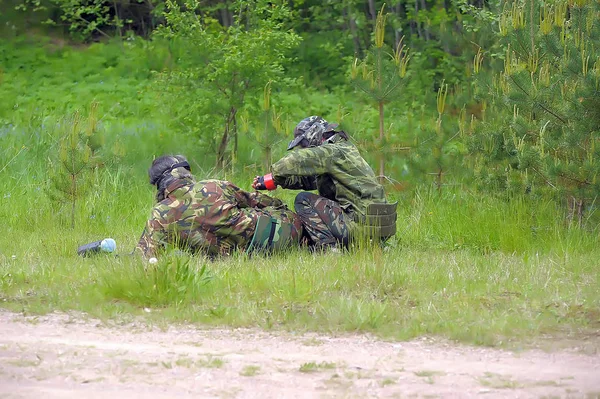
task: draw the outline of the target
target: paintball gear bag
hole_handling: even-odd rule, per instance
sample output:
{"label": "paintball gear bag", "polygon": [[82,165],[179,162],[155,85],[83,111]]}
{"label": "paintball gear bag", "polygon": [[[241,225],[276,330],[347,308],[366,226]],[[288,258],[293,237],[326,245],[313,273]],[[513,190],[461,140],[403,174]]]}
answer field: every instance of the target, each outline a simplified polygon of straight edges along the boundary
{"label": "paintball gear bag", "polygon": [[267,253],[287,247],[291,244],[292,236],[292,230],[293,226],[291,223],[283,222],[279,219],[264,215],[260,215],[258,219],[253,237],[246,252],[248,253],[255,252],[265,252]]}

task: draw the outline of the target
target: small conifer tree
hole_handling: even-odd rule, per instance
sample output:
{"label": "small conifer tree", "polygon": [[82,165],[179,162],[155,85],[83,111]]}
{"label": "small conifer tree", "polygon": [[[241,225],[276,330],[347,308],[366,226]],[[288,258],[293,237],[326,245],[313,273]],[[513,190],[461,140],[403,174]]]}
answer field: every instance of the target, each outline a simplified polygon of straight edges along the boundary
{"label": "small conifer tree", "polygon": [[55,157],[51,158],[49,165],[49,184],[47,192],[50,199],[62,207],[68,207],[70,224],[71,228],[75,228],[76,203],[86,196],[91,186],[90,175],[97,163],[98,158],[92,147],[97,140],[95,136],[97,123],[96,110],[98,105],[94,103],[91,107],[89,116],[85,118],[78,112],[62,119],[59,125],[61,134],[58,143],[58,148]]}
{"label": "small conifer tree", "polygon": [[[282,122],[282,113],[276,111],[275,107],[271,104],[271,81],[264,86],[262,112],[258,127],[249,137],[258,144],[262,151],[262,161],[264,170],[269,170],[272,164],[272,151],[275,145],[282,141],[284,137],[284,128]],[[242,116],[241,120],[242,130],[245,134],[250,132],[249,121],[247,116]]]}
{"label": "small conifer tree", "polygon": [[283,64],[290,60],[289,53],[300,41],[300,37],[291,30],[284,28],[285,22],[292,17],[286,2],[234,0],[230,4],[230,10],[235,10],[231,26],[222,26],[203,11],[206,6],[197,1],[187,0],[181,2],[166,0],[165,23],[156,34],[169,40],[177,60],[175,69],[164,72],[159,80],[165,85],[166,91],[174,96],[170,105],[177,121],[199,137],[199,141],[214,151],[216,159],[216,169],[223,170],[238,154],[238,113],[247,107],[254,95],[270,80],[283,81],[293,85],[294,79],[285,75]]}
{"label": "small conifer tree", "polygon": [[498,24],[505,50],[502,70],[489,86],[496,107],[503,108],[502,117],[483,124],[476,145],[483,159],[504,159],[504,170],[507,175],[507,186],[519,179],[528,191],[540,186],[549,187],[568,203],[569,218],[581,224],[586,208],[600,193],[600,72],[600,2],[593,0],[560,0],[545,3],[534,0],[510,0],[505,3]]}
{"label": "small conifer tree", "polygon": [[393,52],[386,48],[385,41],[385,28],[387,15],[382,7],[376,18],[374,44],[364,59],[360,60],[356,58],[353,63],[351,70],[351,78],[354,85],[362,92],[377,106],[379,117],[379,126],[378,135],[372,148],[377,152],[379,161],[378,170],[381,182],[385,179],[385,162],[386,154],[393,149],[388,144],[385,130],[384,112],[385,104],[397,99],[400,97],[407,73],[407,69],[410,58],[409,50],[401,39]]}
{"label": "small conifer tree", "polygon": [[[410,158],[414,168],[428,175],[433,177],[435,187],[441,192],[442,188],[445,184],[445,178],[455,163],[458,153],[463,152],[461,144],[456,138],[460,136],[463,129],[464,115],[464,108],[460,113],[457,124],[455,118],[447,117],[447,102],[449,89],[447,84],[443,81],[436,95],[436,118],[423,110],[420,120],[415,130],[416,134]],[[434,124],[430,123],[435,120]]]}

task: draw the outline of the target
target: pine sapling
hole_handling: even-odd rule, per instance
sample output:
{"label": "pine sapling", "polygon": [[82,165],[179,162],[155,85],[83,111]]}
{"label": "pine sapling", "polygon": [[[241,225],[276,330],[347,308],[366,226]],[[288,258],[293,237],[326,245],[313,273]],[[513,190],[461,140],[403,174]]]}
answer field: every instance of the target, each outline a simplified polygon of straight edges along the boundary
{"label": "pine sapling", "polygon": [[484,152],[483,159],[496,159],[505,165],[497,169],[520,173],[528,191],[537,188],[553,191],[567,204],[569,219],[581,226],[586,211],[600,193],[600,130],[600,23],[600,2],[592,0],[561,0],[545,4],[534,0],[512,0],[504,3],[504,10],[499,19],[499,33],[504,45],[503,67],[495,79],[489,90],[501,117],[484,126],[480,136],[473,146],[475,150]]}
{"label": "pine sapling", "polygon": [[384,42],[386,19],[387,15],[382,7],[376,18],[374,37],[375,36],[374,44],[367,55],[363,60],[355,59],[351,69],[351,77],[353,84],[371,100],[377,106],[379,125],[378,136],[375,140],[374,148],[378,154],[379,179],[383,182],[385,178],[385,156],[388,149],[384,117],[385,104],[395,100],[401,95],[407,73],[407,69],[410,58],[409,49],[403,44],[403,40],[400,40],[390,56]]}
{"label": "pine sapling", "polygon": [[91,186],[91,173],[98,161],[90,145],[96,129],[95,116],[96,107],[92,106],[89,118],[84,118],[77,112],[61,121],[60,126],[61,135],[58,142],[58,149],[55,157],[49,163],[49,186],[47,192],[51,200],[63,207],[67,206],[69,210],[70,227],[75,228],[76,205],[87,193]]}
{"label": "pine sapling", "polygon": [[[263,97],[262,112],[259,124],[259,128],[254,130],[254,134],[250,136],[262,149],[262,157],[264,170],[269,170],[272,163],[272,153],[273,147],[283,140],[284,136],[284,130],[282,120],[283,114],[277,111],[271,103],[271,81],[264,86]],[[242,119],[243,130],[247,132],[249,131],[247,116]]]}

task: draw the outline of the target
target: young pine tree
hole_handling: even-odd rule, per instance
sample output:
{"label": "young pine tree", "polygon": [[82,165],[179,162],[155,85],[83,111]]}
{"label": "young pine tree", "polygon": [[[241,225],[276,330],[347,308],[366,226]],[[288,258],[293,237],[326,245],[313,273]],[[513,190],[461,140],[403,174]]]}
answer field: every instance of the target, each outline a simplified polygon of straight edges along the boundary
{"label": "young pine tree", "polygon": [[49,168],[49,185],[47,191],[49,198],[61,207],[68,207],[71,228],[75,228],[76,205],[87,193],[91,186],[91,173],[96,164],[97,157],[91,147],[96,131],[96,106],[92,105],[89,117],[85,119],[77,112],[70,116],[64,118],[60,123],[61,135],[59,139],[57,153],[50,161]]}
{"label": "young pine tree", "polygon": [[446,182],[446,176],[450,173],[458,158],[458,154],[463,151],[460,143],[457,139],[465,129],[464,123],[465,113],[464,107],[461,111],[458,120],[447,115],[447,107],[448,85],[443,81],[436,95],[436,117],[423,110],[420,120],[415,130],[415,141],[409,158],[415,170],[432,177],[436,188],[440,193]]}
{"label": "young pine tree", "polygon": [[593,0],[560,0],[545,3],[534,0],[515,0],[506,2],[499,19],[499,33],[505,48],[503,67],[490,86],[495,103],[505,117],[483,125],[478,146],[484,158],[503,160],[508,181],[515,181],[517,172],[528,191],[537,186],[549,187],[568,203],[569,217],[581,224],[585,212],[600,192],[600,76],[600,2]]}
{"label": "young pine tree", "polygon": [[[271,82],[268,82],[264,88],[262,110],[257,129],[254,129],[254,133],[249,137],[258,144],[262,151],[262,161],[264,170],[269,170],[272,164],[272,151],[275,145],[282,141],[284,137],[288,137],[284,134],[284,128],[282,122],[282,113],[278,113],[275,108],[271,103]],[[241,117],[242,132],[249,133],[250,129],[249,124],[248,117]]]}
{"label": "young pine tree", "polygon": [[379,127],[378,136],[374,141],[373,149],[377,152],[379,161],[378,170],[381,181],[385,180],[385,155],[394,149],[387,141],[384,119],[384,112],[385,104],[397,99],[400,97],[407,73],[408,64],[410,57],[408,48],[403,44],[403,40],[399,41],[395,49],[391,51],[387,48],[384,41],[385,35],[386,16],[383,6],[376,18],[374,44],[362,61],[355,59],[351,69],[351,75],[352,83],[377,107],[379,116]]}

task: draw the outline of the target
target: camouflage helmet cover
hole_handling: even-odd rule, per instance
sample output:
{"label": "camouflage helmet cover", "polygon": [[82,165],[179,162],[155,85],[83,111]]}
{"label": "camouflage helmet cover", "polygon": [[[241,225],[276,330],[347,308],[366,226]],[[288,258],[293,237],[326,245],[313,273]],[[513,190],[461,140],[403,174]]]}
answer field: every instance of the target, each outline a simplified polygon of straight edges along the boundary
{"label": "camouflage helmet cover", "polygon": [[305,139],[306,141],[304,147],[315,147],[320,145],[324,142],[324,134],[333,131],[339,125],[329,123],[320,116],[311,116],[300,121],[294,130],[294,139],[289,144],[287,149],[290,150],[301,144]]}

